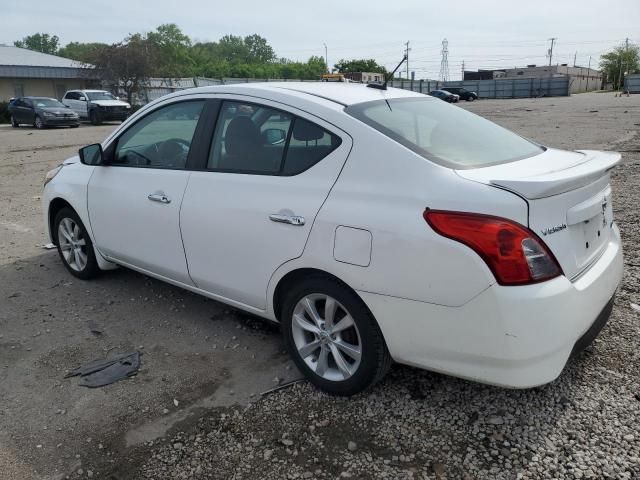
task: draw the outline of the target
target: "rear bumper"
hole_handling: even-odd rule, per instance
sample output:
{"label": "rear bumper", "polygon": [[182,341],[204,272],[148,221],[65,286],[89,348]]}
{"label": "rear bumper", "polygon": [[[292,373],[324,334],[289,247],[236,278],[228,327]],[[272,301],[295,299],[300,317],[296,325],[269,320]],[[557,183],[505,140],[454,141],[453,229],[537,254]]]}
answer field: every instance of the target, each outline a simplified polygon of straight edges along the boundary
{"label": "rear bumper", "polygon": [[623,264],[619,231],[615,226],[613,234],[601,258],[574,283],[562,276],[539,284],[514,287],[493,285],[461,307],[449,307],[363,292],[359,293],[378,321],[392,356],[398,362],[490,384],[514,388],[527,388],[547,383],[558,377],[572,353],[577,353],[595,338],[611,314],[612,298],[622,278]]}

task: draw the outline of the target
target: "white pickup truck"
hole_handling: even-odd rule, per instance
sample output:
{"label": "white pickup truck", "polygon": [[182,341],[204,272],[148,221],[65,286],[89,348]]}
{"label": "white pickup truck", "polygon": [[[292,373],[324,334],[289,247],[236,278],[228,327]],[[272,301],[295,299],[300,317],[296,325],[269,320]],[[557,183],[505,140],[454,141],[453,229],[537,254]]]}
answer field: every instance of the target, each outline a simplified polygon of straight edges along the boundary
{"label": "white pickup truck", "polygon": [[66,92],[61,102],[78,114],[81,119],[89,120],[92,124],[97,125],[104,121],[116,120],[123,121],[129,116],[131,109],[130,104],[119,99],[107,91],[101,90],[71,90]]}

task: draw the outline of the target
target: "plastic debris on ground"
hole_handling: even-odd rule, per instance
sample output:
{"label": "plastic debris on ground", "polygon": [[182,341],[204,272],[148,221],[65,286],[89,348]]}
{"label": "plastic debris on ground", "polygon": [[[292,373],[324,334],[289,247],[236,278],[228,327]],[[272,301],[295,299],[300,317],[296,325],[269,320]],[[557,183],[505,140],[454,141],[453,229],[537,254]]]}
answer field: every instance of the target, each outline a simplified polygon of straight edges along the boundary
{"label": "plastic debris on ground", "polygon": [[141,363],[141,353],[137,351],[131,353],[123,354],[108,360],[96,360],[82,366],[68,373],[64,378],[81,376],[79,385],[90,388],[96,388],[108,385],[135,375],[140,367]]}

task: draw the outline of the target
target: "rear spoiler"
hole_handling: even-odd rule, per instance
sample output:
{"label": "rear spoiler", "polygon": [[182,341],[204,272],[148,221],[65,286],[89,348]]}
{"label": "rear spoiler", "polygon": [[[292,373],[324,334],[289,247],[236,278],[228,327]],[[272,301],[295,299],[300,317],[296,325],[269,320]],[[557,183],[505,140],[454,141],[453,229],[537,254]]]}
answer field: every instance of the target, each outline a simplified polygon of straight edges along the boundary
{"label": "rear spoiler", "polygon": [[588,150],[577,150],[585,157],[581,161],[557,170],[520,176],[517,174],[502,178],[489,174],[490,167],[483,174],[482,169],[461,172],[464,177],[506,189],[512,191],[529,199],[539,199],[567,192],[589,184],[599,179],[618,164],[621,158],[620,154],[616,152],[607,152]]}

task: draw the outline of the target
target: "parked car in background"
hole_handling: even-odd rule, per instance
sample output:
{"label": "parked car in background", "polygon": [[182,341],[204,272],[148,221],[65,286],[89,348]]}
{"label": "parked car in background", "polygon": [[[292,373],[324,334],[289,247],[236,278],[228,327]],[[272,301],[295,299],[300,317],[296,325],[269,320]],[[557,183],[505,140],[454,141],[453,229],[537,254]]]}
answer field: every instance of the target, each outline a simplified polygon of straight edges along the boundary
{"label": "parked car in background", "polygon": [[78,114],[81,119],[88,120],[95,125],[102,123],[104,121],[124,121],[129,116],[131,109],[130,104],[121,100],[109,92],[102,90],[70,90],[65,93],[62,102]]}
{"label": "parked car in background", "polygon": [[280,323],[286,345],[300,370],[320,389],[349,396],[382,379],[392,361],[497,385],[525,389],[555,380],[571,356],[589,344],[608,320],[623,270],[621,238],[613,217],[610,175],[621,156],[615,152],[566,151],[540,146],[477,115],[416,92],[355,84],[286,82],[205,87],[169,94],[143,107],[101,143],[88,146],[47,174],[42,198],[45,225],[67,271],[83,280],[120,265]]}
{"label": "parked car in background", "polygon": [[445,101],[449,103],[455,103],[457,102],[459,97],[456,95],[449,92],[445,90],[434,90],[429,93],[429,95],[430,95]]}
{"label": "parked car in background", "polygon": [[29,96],[27,97],[19,97],[12,100],[8,107],[12,126],[16,128],[23,124],[31,125],[40,129],[51,126],[60,126],[79,127],[79,116],[55,98]]}
{"label": "parked car in background", "polygon": [[462,87],[447,87],[445,90],[453,94],[458,95],[460,99],[467,101],[472,101],[477,100],[478,96],[476,92],[470,91]]}

